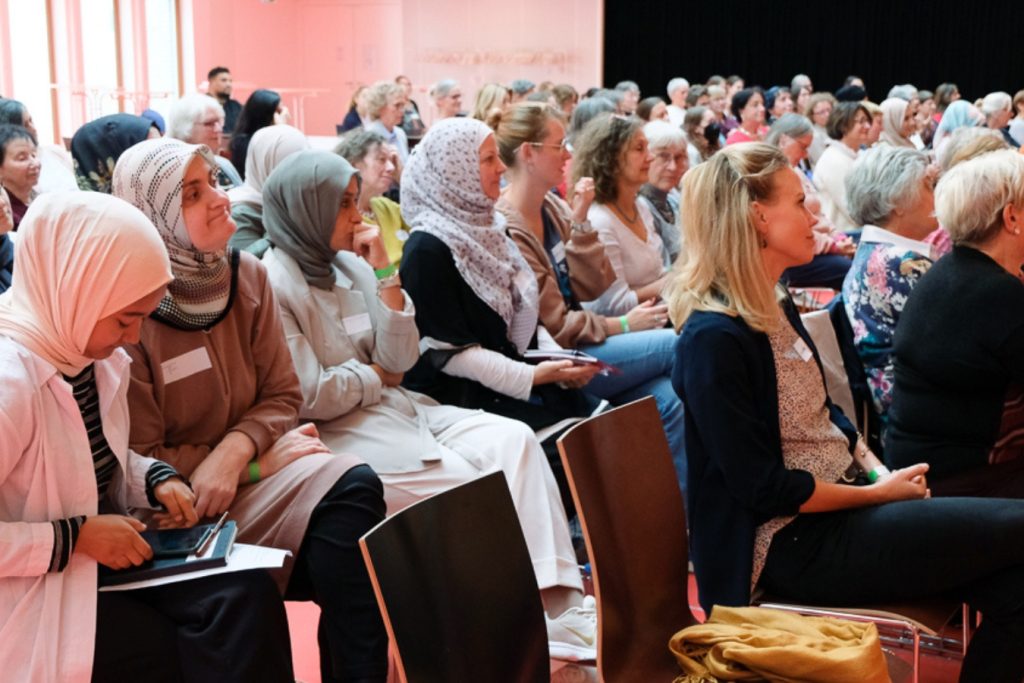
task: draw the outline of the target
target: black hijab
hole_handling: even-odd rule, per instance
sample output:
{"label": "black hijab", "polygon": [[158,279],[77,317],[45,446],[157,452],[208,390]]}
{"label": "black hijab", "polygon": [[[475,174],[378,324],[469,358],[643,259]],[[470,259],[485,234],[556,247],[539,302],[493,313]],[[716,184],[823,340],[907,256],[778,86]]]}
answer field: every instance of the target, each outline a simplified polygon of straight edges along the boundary
{"label": "black hijab", "polygon": [[118,159],[124,151],[147,138],[150,130],[155,125],[150,119],[128,114],[115,114],[99,118],[84,125],[76,131],[71,142],[71,152],[74,160],[76,176],[80,189],[101,192],[110,194],[114,167]]}

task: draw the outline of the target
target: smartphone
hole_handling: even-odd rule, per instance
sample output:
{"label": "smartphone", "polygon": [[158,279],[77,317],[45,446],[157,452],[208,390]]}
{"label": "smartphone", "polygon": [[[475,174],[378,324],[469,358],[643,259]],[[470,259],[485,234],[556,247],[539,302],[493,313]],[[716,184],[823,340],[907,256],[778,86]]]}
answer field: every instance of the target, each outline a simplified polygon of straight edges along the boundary
{"label": "smartphone", "polygon": [[140,534],[153,550],[154,558],[186,557],[199,549],[213,530],[214,525],[206,524],[187,529],[151,530],[144,531]]}

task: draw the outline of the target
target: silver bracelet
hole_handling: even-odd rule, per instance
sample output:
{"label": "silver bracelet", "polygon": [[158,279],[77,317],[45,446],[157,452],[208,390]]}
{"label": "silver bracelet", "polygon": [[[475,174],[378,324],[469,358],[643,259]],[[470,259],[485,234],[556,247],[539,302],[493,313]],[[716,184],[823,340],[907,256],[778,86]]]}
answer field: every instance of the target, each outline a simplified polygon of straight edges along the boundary
{"label": "silver bracelet", "polygon": [[386,288],[397,286],[401,286],[400,276],[398,272],[396,272],[388,276],[377,280],[377,288],[378,292]]}
{"label": "silver bracelet", "polygon": [[593,228],[589,219],[582,222],[571,222],[571,231],[577,231],[583,233],[587,233],[592,232]]}

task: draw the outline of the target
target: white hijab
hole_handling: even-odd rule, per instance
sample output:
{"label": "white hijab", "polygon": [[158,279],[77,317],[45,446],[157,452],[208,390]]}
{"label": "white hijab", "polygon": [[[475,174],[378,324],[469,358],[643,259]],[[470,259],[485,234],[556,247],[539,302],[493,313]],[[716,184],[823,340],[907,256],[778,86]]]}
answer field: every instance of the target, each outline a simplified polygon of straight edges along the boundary
{"label": "white hijab", "polygon": [[285,159],[297,152],[310,149],[310,145],[305,135],[294,127],[282,124],[263,127],[250,138],[245,164],[245,180],[243,184],[229,190],[228,195],[233,207],[237,203],[247,203],[261,208],[263,203],[262,192],[263,186],[273,170]]}
{"label": "white hijab", "polygon": [[483,192],[479,166],[479,148],[493,131],[482,122],[468,118],[449,118],[436,123],[413,150],[402,176],[402,212],[413,231],[423,231],[441,240],[450,249],[457,269],[474,293],[503,319],[508,329],[509,338],[521,352],[525,350],[536,329],[539,308],[536,278],[514,242],[507,236],[504,217],[495,211],[495,201]]}
{"label": "white hijab", "polygon": [[33,201],[19,227],[16,254],[17,263],[11,288],[0,297],[0,334],[10,337],[69,376],[77,375],[95,360],[84,353],[97,322],[144,298],[172,280],[172,273],[164,244],[152,223],[137,209],[115,197],[95,192],[54,192],[44,194]]}

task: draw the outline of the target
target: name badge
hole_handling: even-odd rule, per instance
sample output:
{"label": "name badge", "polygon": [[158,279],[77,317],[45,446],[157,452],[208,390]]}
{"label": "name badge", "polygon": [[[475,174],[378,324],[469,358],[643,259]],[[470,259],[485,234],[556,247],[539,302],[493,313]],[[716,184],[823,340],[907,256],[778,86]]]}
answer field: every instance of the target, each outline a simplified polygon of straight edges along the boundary
{"label": "name badge", "polygon": [[186,353],[161,363],[161,369],[165,386],[211,368],[212,364],[207,349],[202,346]]}
{"label": "name badge", "polygon": [[556,263],[560,263],[565,260],[565,247],[563,243],[559,241],[551,248],[551,253]]}
{"label": "name badge", "polygon": [[798,338],[794,344],[794,349],[804,362],[810,361],[813,357],[813,354],[811,350],[802,338]]}
{"label": "name badge", "polygon": [[369,313],[362,313],[344,317],[342,321],[346,334],[353,335],[372,329],[372,322]]}

